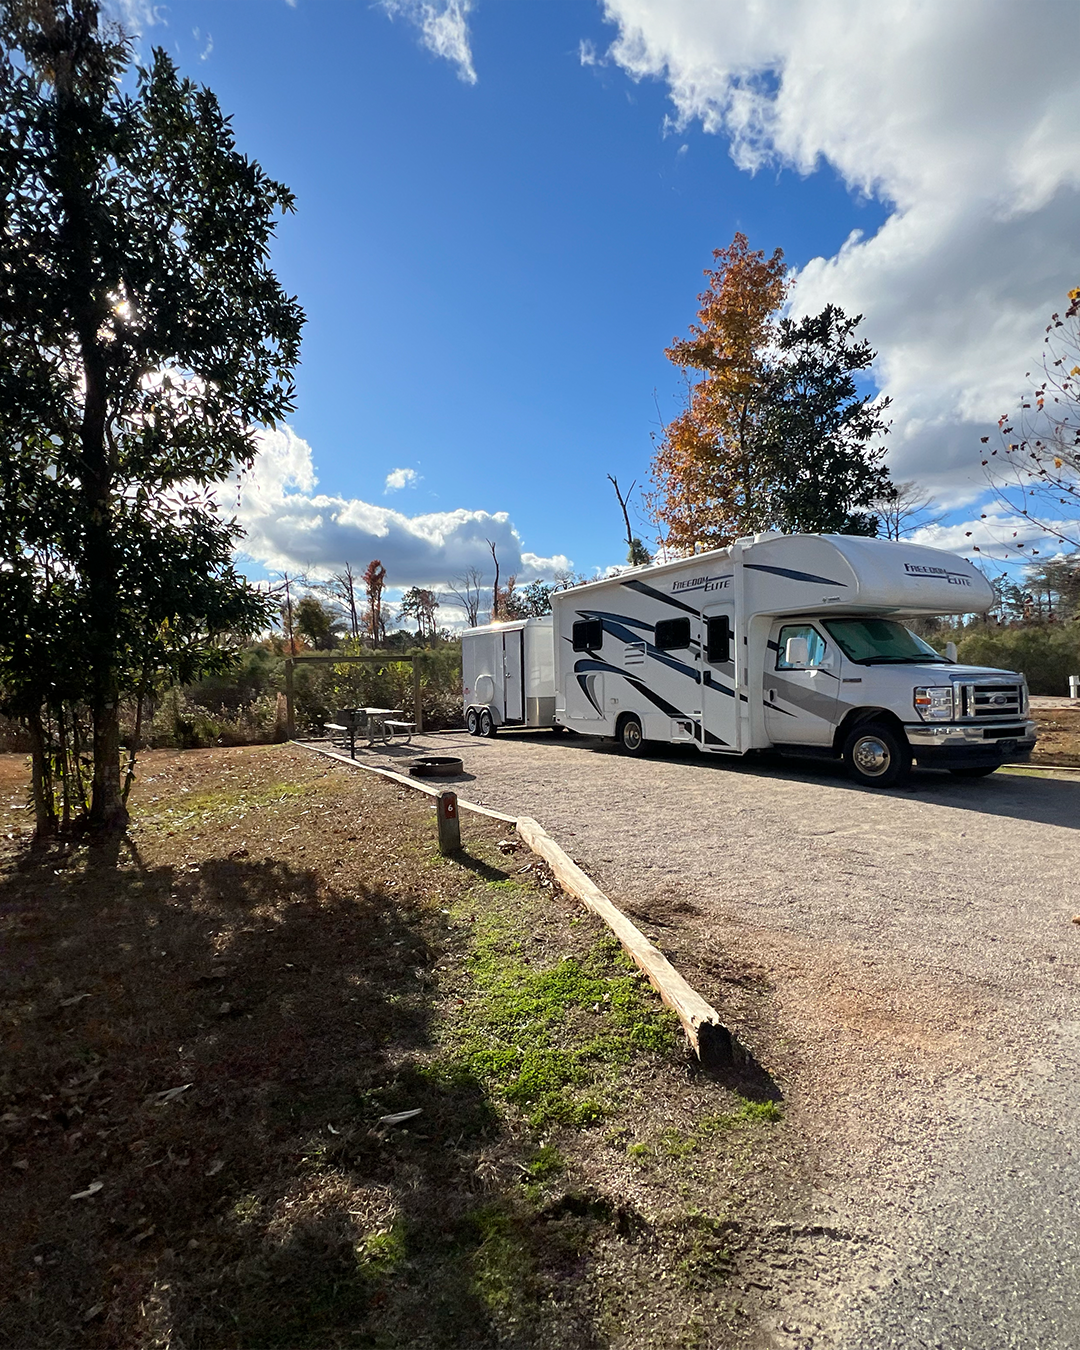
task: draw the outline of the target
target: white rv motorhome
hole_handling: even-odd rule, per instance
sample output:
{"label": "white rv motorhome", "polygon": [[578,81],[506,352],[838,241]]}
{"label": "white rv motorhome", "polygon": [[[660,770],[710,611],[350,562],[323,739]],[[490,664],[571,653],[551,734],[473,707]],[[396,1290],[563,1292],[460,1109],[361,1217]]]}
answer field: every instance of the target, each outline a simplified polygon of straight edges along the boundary
{"label": "white rv motorhome", "polygon": [[[581,733],[616,738],[627,753],[639,754],[649,742],[691,744],[704,753],[739,755],[758,750],[842,758],[855,780],[888,787],[906,774],[913,760],[964,776],[981,776],[1008,762],[1028,760],[1036,738],[1022,674],[960,665],[939,654],[903,625],[904,617],[984,612],[993,601],[990,585],[978,570],[955,555],[902,542],[852,536],[763,534],[694,558],[635,569],[554,595],[552,619],[491,626],[464,634],[463,661],[474,672],[473,643],[493,644],[488,666],[498,665],[497,634],[503,633],[502,699],[492,671],[490,704],[475,677],[466,676],[466,717],[470,732],[492,734],[500,724],[563,726]],[[527,667],[517,653],[531,627],[534,654]],[[543,671],[542,686],[530,689],[528,670]],[[554,644],[550,660],[542,654],[544,641]],[[535,699],[535,718],[526,716],[531,694]]]}

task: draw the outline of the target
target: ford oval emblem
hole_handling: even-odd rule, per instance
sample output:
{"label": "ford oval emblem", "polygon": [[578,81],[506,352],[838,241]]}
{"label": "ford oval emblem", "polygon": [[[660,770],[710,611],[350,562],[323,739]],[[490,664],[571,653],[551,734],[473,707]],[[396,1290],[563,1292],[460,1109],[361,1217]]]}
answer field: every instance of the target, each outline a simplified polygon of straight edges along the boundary
{"label": "ford oval emblem", "polygon": [[1003,694],[998,694],[991,699],[992,703],[997,706],[1005,705],[1009,701],[1007,696]]}

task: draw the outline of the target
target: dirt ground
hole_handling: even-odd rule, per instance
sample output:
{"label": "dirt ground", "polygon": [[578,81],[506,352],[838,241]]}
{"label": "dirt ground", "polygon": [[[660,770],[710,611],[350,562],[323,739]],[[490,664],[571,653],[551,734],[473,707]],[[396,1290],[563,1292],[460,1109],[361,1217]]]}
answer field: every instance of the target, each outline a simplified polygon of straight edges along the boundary
{"label": "dirt ground", "polygon": [[1032,764],[1073,766],[1080,768],[1080,708],[1035,708],[1032,713],[1037,727],[1038,742],[1032,757]]}
{"label": "dirt ground", "polygon": [[667,1016],[594,919],[554,889],[540,866],[494,822],[465,819],[466,852],[455,862],[437,855],[429,799],[289,746],[147,754],[134,797],[136,827],[117,854],[74,845],[32,854],[24,758],[0,756],[0,1007],[7,1049],[0,1077],[0,1343],[21,1347],[262,1347],[707,1346],[756,1344],[752,1275],[755,1246],[783,1217],[783,1195],[800,1185],[775,1086],[762,1071],[724,1082],[698,1073]]}

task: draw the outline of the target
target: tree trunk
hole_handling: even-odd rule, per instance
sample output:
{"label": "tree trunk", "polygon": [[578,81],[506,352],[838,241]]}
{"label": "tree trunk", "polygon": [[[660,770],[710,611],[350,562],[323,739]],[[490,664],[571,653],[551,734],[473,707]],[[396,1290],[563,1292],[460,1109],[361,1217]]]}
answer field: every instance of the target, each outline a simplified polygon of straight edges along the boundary
{"label": "tree trunk", "polygon": [[61,73],[57,81],[56,145],[55,155],[63,212],[59,233],[68,257],[67,279],[73,295],[80,298],[70,309],[79,341],[84,388],[82,418],[79,430],[83,536],[80,568],[87,589],[87,684],[93,727],[94,773],[89,823],[97,832],[124,829],[129,818],[121,796],[119,702],[116,649],[120,605],[117,550],[111,510],[114,490],[113,453],[106,434],[108,418],[108,364],[99,328],[110,306],[99,272],[89,183],[95,168],[93,151],[88,155],[82,113],[72,92],[70,79]]}
{"label": "tree trunk", "polygon": [[124,829],[128,822],[128,813],[123,800],[121,780],[121,740],[119,702],[115,698],[93,708],[94,746],[94,777],[89,822],[93,829],[104,832]]}
{"label": "tree trunk", "polygon": [[40,840],[54,837],[58,829],[48,761],[48,752],[44,730],[40,714],[36,712],[27,717],[28,729],[31,737],[32,787],[35,815],[35,839]]}

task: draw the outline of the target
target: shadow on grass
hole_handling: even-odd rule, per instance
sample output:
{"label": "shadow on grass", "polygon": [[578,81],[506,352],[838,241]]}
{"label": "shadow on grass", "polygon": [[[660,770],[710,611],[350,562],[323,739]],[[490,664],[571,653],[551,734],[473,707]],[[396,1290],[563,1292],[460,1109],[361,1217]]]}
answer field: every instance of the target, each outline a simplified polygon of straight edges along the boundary
{"label": "shadow on grass", "polygon": [[[0,912],[5,948],[0,1004],[10,1034],[0,1080],[7,1165],[0,1172],[0,1278],[10,1297],[0,1320],[0,1342],[41,1347],[168,1344],[186,1347],[485,1346],[504,1342],[493,1315],[506,1291],[484,1274],[505,1237],[508,1269],[533,1269],[532,1238],[480,1195],[483,1156],[499,1143],[502,1127],[484,1089],[471,1075],[432,1072],[433,971],[446,930],[440,910],[376,890],[335,892],[313,870],[232,857],[182,869],[144,866],[120,841],[77,870],[63,851],[0,878]],[[506,875],[462,854],[462,866],[488,879]],[[402,1124],[380,1123],[381,1117],[419,1108],[422,1114]],[[574,1329],[575,1345],[597,1344],[590,1326]],[[516,1343],[543,1345],[520,1328]]]}

